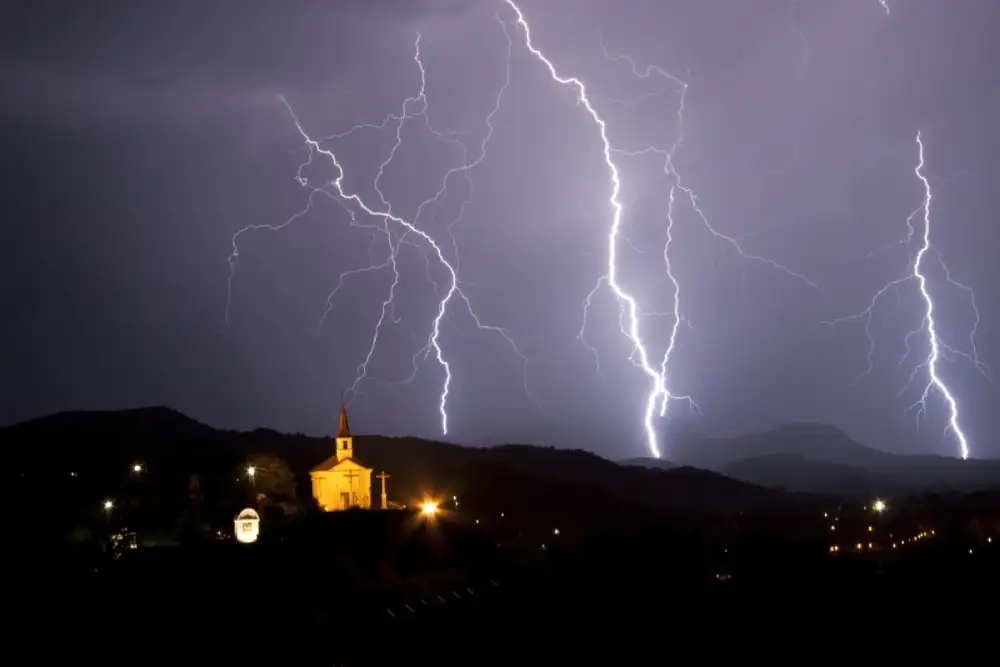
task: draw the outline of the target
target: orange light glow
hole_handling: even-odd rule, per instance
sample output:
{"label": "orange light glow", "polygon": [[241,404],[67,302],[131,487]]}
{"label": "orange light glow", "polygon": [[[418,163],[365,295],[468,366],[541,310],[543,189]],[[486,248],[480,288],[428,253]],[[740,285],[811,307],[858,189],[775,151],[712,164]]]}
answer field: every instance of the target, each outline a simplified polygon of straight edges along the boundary
{"label": "orange light glow", "polygon": [[438,508],[438,504],[433,501],[426,501],[421,504],[421,513],[427,516],[432,516],[437,514]]}

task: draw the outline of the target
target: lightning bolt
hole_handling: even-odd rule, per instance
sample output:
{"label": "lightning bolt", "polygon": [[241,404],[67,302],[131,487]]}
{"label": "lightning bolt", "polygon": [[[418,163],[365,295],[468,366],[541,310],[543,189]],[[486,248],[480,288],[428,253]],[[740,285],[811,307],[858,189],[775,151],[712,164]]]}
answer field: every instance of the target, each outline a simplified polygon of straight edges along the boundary
{"label": "lightning bolt", "polygon": [[[605,56],[610,60],[628,62],[634,76],[645,79],[656,75],[680,90],[677,118],[678,131],[674,143],[667,149],[654,146],[628,151],[615,148],[610,141],[607,123],[592,104],[586,86],[579,78],[562,76],[550,59],[533,43],[530,28],[522,12],[513,0],[505,0],[516,14],[516,21],[522,30],[528,51],[546,67],[552,79],[557,83],[575,89],[578,101],[598,128],[603,147],[603,159],[610,176],[611,191],[609,198],[612,214],[608,236],[608,259],[606,271],[597,281],[583,301],[584,319],[576,338],[593,354],[600,374],[599,358],[596,351],[585,339],[587,316],[594,297],[605,285],[611,289],[619,305],[619,327],[632,345],[631,361],[646,375],[650,383],[643,415],[643,423],[649,450],[654,457],[660,457],[658,438],[653,421],[656,414],[663,417],[671,400],[685,401],[696,413],[701,411],[691,396],[672,394],[667,383],[669,362],[677,346],[680,324],[687,321],[681,310],[681,287],[672,270],[670,258],[670,248],[675,220],[675,208],[679,192],[698,217],[702,224],[714,238],[724,241],[744,259],[760,262],[795,278],[814,288],[818,286],[806,277],[770,259],[746,252],[735,239],[721,232],[713,226],[699,204],[697,194],[683,183],[674,163],[674,156],[683,142],[683,124],[684,104],[688,86],[685,81],[654,65],[641,71],[629,56],[611,56],[605,48]],[[663,161],[663,171],[670,181],[669,200],[666,215],[667,238],[663,251],[666,276],[673,288],[672,324],[666,349],[658,367],[654,366],[640,332],[640,316],[644,315],[635,298],[618,281],[618,244],[620,240],[631,243],[621,230],[624,207],[619,198],[621,175],[613,156],[632,157],[651,154],[659,156]]]}
{"label": "lightning bolt", "polygon": [[[400,247],[405,244],[417,248],[426,255],[428,248],[448,274],[448,286],[438,303],[426,342],[413,357],[413,373],[403,383],[415,378],[420,358],[427,359],[432,351],[445,375],[438,403],[442,433],[447,435],[449,426],[447,405],[452,379],[451,368],[441,344],[442,322],[454,297],[459,297],[476,328],[500,335],[522,361],[524,389],[530,398],[528,383],[528,359],[504,328],[484,323],[476,312],[470,299],[462,290],[458,270],[458,250],[453,228],[463,217],[472,195],[471,172],[486,158],[488,145],[494,131],[492,124],[510,80],[510,59],[513,43],[505,22],[496,16],[507,40],[504,81],[485,120],[486,133],[473,160],[469,160],[465,145],[457,141],[452,133],[434,129],[428,117],[428,101],[426,95],[426,71],[421,58],[421,33],[416,34],[413,59],[421,75],[418,93],[404,100],[399,114],[390,114],[379,124],[368,123],[357,125],[342,133],[315,139],[305,130],[293,108],[284,97],[280,97],[309,153],[296,172],[296,182],[310,190],[307,205],[282,223],[249,225],[237,231],[233,237],[226,305],[226,322],[228,328],[233,282],[239,260],[239,237],[254,230],[280,231],[311,211],[317,196],[324,196],[334,201],[349,214],[352,226],[367,228],[373,232],[372,252],[379,235],[385,238],[388,254],[387,260],[343,272],[327,298],[319,328],[332,308],[334,298],[349,277],[391,269],[393,279],[376,324],[367,354],[358,367],[356,378],[349,391],[356,397],[375,351],[382,327],[387,318],[396,321],[392,313],[396,291],[401,277],[397,262]],[[411,220],[393,212],[392,204],[381,188],[381,180],[402,146],[403,130],[407,122],[421,116],[426,128],[439,139],[460,146],[463,157],[463,163],[446,171],[438,191],[419,205]],[[395,140],[387,156],[380,165],[373,183],[380,205],[369,204],[357,192],[347,192],[344,187],[345,170],[335,151],[325,145],[363,130],[382,130],[394,123]],[[447,259],[441,245],[418,225],[422,215],[447,194],[452,178],[459,175],[465,178],[468,188],[457,217],[446,227],[456,256],[452,262]],[[335,169],[335,178],[318,186],[312,185],[304,173],[319,155],[327,159]],[[377,221],[373,224],[357,222],[358,212]],[[431,276],[428,258],[428,277],[438,293],[437,285]]]}
{"label": "lightning bolt", "polygon": [[[980,319],[974,291],[970,287],[955,280],[931,241],[931,214],[932,192],[929,180],[924,173],[925,161],[923,135],[918,131],[916,138],[918,158],[914,172],[923,189],[921,204],[906,218],[907,234],[897,245],[909,247],[918,239],[919,245],[910,262],[908,273],[887,283],[877,291],[865,309],[852,315],[824,322],[829,326],[852,321],[863,321],[869,344],[866,369],[858,379],[872,371],[875,342],[870,327],[874,311],[881,297],[910,284],[915,284],[925,309],[918,326],[906,334],[903,341],[905,350],[901,363],[906,361],[912,351],[910,340],[925,331],[929,350],[927,356],[913,368],[900,394],[910,387],[921,370],[927,370],[927,380],[918,399],[907,411],[917,409],[918,422],[921,415],[926,416],[927,403],[933,393],[937,393],[943,401],[948,416],[943,435],[952,434],[957,442],[960,456],[966,460],[969,455],[969,442],[960,422],[958,401],[940,374],[939,363],[946,355],[960,357],[972,363],[985,377],[990,378],[990,369],[979,360],[975,339]],[[968,296],[975,319],[969,335],[969,349],[965,352],[947,344],[941,339],[935,317],[935,304],[928,285],[928,278],[925,272],[925,260],[933,254],[944,272],[945,282],[961,290]],[[915,221],[919,218],[919,234]]]}
{"label": "lightning bolt", "polygon": [[621,329],[633,346],[632,362],[638,365],[649,379],[651,386],[646,402],[643,421],[650,453],[657,458],[661,456],[653,420],[657,402],[666,391],[664,375],[651,364],[649,354],[641,338],[639,322],[639,307],[636,299],[618,283],[617,248],[621,227],[623,206],[619,199],[621,185],[620,172],[612,157],[613,150],[608,134],[607,124],[590,102],[585,84],[577,77],[562,77],[555,66],[533,43],[530,27],[519,7],[511,0],[505,0],[516,14],[516,22],[523,32],[527,50],[544,65],[555,82],[575,89],[578,103],[582,105],[597,127],[603,146],[603,160],[610,174],[611,190],[608,200],[612,210],[612,216],[608,239],[607,271],[599,278],[594,288],[586,297],[585,304],[589,305],[594,294],[605,284],[612,290],[621,308]]}
{"label": "lightning bolt", "polygon": [[887,0],[879,0],[880,5],[884,11],[887,17],[891,15],[890,11],[890,7]]}
{"label": "lightning bolt", "polygon": [[[667,212],[667,240],[663,252],[666,274],[673,286],[673,321],[668,344],[661,363],[661,374],[665,380],[670,359],[676,349],[680,322],[687,322],[680,310],[680,286],[672,271],[669,251],[675,220],[674,214],[677,191],[680,191],[704,228],[714,238],[725,243],[743,259],[763,264],[795,279],[814,289],[818,289],[818,285],[807,277],[771,259],[747,252],[736,239],[718,230],[710,221],[699,203],[697,194],[689,187],[685,185],[673,159],[684,142],[684,115],[686,98],[689,87],[689,83],[653,64],[642,71],[628,55],[611,55],[601,41],[605,57],[611,61],[622,61],[628,64],[634,76],[641,79],[648,79],[655,75],[665,80],[668,84],[681,88],[676,115],[676,138],[668,149],[652,146],[630,151],[613,149],[615,153],[631,157],[654,154],[662,160],[662,171],[670,184],[669,201]],[[690,396],[673,396],[666,390],[662,395],[660,417],[665,416],[669,399],[686,401],[697,413],[700,409]]]}

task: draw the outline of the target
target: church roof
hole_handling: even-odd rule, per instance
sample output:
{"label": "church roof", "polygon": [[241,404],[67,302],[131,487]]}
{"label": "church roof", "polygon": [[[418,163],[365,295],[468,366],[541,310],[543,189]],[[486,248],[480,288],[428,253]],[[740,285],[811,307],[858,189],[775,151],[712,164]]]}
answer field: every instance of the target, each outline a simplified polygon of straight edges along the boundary
{"label": "church roof", "polygon": [[351,437],[345,405],[341,403],[339,415],[337,437],[340,438]]}
{"label": "church roof", "polygon": [[364,469],[371,470],[355,458],[346,458],[338,460],[337,454],[334,454],[316,466],[312,468],[310,472],[323,472],[332,470],[344,464],[351,464]]}

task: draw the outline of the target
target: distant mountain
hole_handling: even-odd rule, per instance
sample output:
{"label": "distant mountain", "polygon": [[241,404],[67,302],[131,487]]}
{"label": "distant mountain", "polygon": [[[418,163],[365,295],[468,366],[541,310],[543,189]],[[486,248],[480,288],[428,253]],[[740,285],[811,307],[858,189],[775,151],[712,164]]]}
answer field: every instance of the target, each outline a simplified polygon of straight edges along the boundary
{"label": "distant mountain", "polygon": [[877,450],[858,443],[834,426],[802,423],[785,425],[766,432],[735,437],[677,443],[670,451],[675,460],[711,470],[736,479],[771,488],[820,493],[852,494],[886,493],[915,493],[927,491],[968,490],[1000,486],[1000,460],[963,460],[938,456],[894,454]]}
{"label": "distant mountain", "polygon": [[211,428],[173,409],[160,406],[155,406],[109,412],[103,411],[69,411],[30,420],[9,426],[0,428],[0,432],[5,439],[24,437],[35,438],[61,434],[70,431],[86,431],[92,433],[103,430],[112,433],[122,433],[137,434],[145,436],[153,435],[165,429],[171,432],[173,438],[209,431]]}
{"label": "distant mountain", "polygon": [[856,442],[845,433],[833,426],[822,424],[798,423],[785,425],[763,432],[732,437],[679,442],[671,448],[671,455],[674,460],[690,465],[716,470],[743,459],[782,454],[797,456],[816,461],[851,466],[887,465],[895,456],[870,448]]}

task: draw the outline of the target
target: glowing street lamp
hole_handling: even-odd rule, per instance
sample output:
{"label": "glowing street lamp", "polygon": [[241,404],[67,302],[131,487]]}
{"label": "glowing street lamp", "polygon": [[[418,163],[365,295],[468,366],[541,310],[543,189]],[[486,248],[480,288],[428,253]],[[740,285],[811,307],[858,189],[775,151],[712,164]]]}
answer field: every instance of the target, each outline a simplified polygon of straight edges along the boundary
{"label": "glowing street lamp", "polygon": [[249,465],[246,470],[248,475],[252,480],[255,476],[256,470],[255,466],[251,465]]}
{"label": "glowing street lamp", "polygon": [[421,513],[425,516],[430,517],[436,515],[438,508],[438,503],[431,501],[426,501],[421,504]]}
{"label": "glowing street lamp", "polygon": [[873,510],[877,513],[882,514],[887,508],[886,503],[880,499],[876,499],[873,505]]}
{"label": "glowing street lamp", "polygon": [[141,463],[135,463],[132,467],[132,471],[137,474],[141,473],[143,471],[143,467]]}
{"label": "glowing street lamp", "polygon": [[106,513],[110,513],[114,506],[114,502],[110,499],[106,499],[103,504],[103,508]]}

